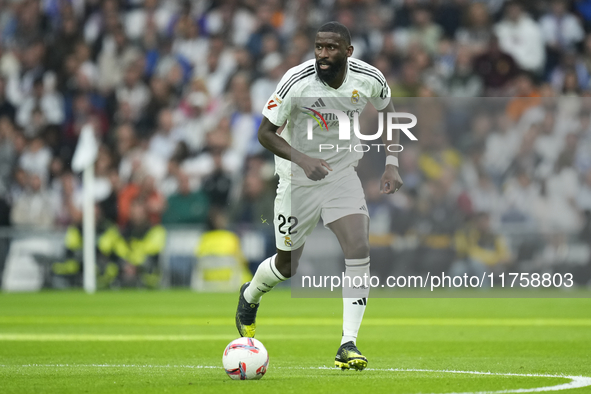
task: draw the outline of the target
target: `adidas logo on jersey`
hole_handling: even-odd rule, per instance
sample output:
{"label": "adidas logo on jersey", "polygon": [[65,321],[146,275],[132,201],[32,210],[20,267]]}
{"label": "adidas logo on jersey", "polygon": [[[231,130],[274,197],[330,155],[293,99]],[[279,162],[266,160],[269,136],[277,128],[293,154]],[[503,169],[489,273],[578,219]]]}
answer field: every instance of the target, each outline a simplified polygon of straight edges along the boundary
{"label": "adidas logo on jersey", "polygon": [[321,107],[325,107],[325,103],[323,102],[322,98],[319,98],[315,103],[311,105],[311,107],[316,108]]}
{"label": "adidas logo on jersey", "polygon": [[360,207],[360,210],[367,211],[367,209],[365,205],[364,205]]}

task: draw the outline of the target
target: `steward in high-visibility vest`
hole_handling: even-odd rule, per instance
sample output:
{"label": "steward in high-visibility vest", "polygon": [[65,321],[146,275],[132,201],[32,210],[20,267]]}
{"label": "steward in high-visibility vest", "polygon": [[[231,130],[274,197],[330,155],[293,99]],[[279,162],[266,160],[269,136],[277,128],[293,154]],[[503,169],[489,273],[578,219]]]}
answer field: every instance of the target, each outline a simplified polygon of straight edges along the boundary
{"label": "steward in high-visibility vest", "polygon": [[[97,227],[96,251],[97,253],[97,287],[102,288],[110,286],[118,276],[119,270],[117,259],[114,252],[114,245],[120,242],[121,235],[120,235],[116,225],[106,220],[102,220]],[[70,285],[77,286],[81,285],[83,268],[82,259],[83,239],[81,225],[71,225],[67,229],[64,241],[66,250],[65,257],[63,261],[56,262],[51,265],[51,274],[65,278],[69,281]]]}

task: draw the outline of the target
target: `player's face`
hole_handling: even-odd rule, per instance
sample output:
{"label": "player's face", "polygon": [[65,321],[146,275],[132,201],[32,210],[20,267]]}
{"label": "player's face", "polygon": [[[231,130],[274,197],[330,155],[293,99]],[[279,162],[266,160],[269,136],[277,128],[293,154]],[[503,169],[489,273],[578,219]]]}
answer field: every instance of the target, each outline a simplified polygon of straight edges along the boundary
{"label": "player's face", "polygon": [[329,83],[333,82],[336,78],[343,71],[347,57],[351,56],[353,50],[352,46],[346,44],[339,34],[331,32],[318,32],[315,41],[315,55],[317,68],[319,76],[324,82]]}

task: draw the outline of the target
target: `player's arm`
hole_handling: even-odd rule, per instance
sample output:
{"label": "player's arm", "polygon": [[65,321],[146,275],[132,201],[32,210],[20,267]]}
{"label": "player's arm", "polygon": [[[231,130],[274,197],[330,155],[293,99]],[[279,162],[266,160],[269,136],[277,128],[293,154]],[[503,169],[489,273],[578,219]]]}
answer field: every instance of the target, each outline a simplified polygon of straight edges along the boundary
{"label": "player's arm", "polygon": [[332,169],[325,160],[312,158],[295,149],[284,139],[277,135],[278,126],[273,123],[264,115],[258,131],[258,137],[260,144],[276,155],[284,159],[289,160],[301,167],[304,171],[307,177],[312,180],[322,180]]}
{"label": "player's arm", "polygon": [[[387,149],[385,149],[386,157],[386,163],[384,172],[381,179],[381,193],[386,194],[391,194],[397,191],[403,184],[403,183],[398,171],[398,152],[391,152]],[[395,144],[398,145],[400,138],[400,130],[395,128],[392,132],[392,139],[388,140],[387,132],[382,134],[382,141],[386,146]],[[386,121],[388,112],[395,112],[392,100],[383,109],[378,111],[386,123]]]}

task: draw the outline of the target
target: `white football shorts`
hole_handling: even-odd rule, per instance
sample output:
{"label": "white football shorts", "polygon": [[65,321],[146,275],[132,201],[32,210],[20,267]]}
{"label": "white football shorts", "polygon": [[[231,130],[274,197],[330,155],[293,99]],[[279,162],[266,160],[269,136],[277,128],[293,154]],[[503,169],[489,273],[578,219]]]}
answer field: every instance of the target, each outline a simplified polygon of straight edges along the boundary
{"label": "white football shorts", "polygon": [[369,217],[364,193],[361,182],[355,170],[351,167],[347,173],[332,182],[325,182],[314,185],[293,185],[290,180],[280,179],[274,206],[274,224],[276,244],[277,249],[285,251],[291,251],[301,247],[317,225],[321,217],[325,226],[345,216],[353,214],[364,214]]}

